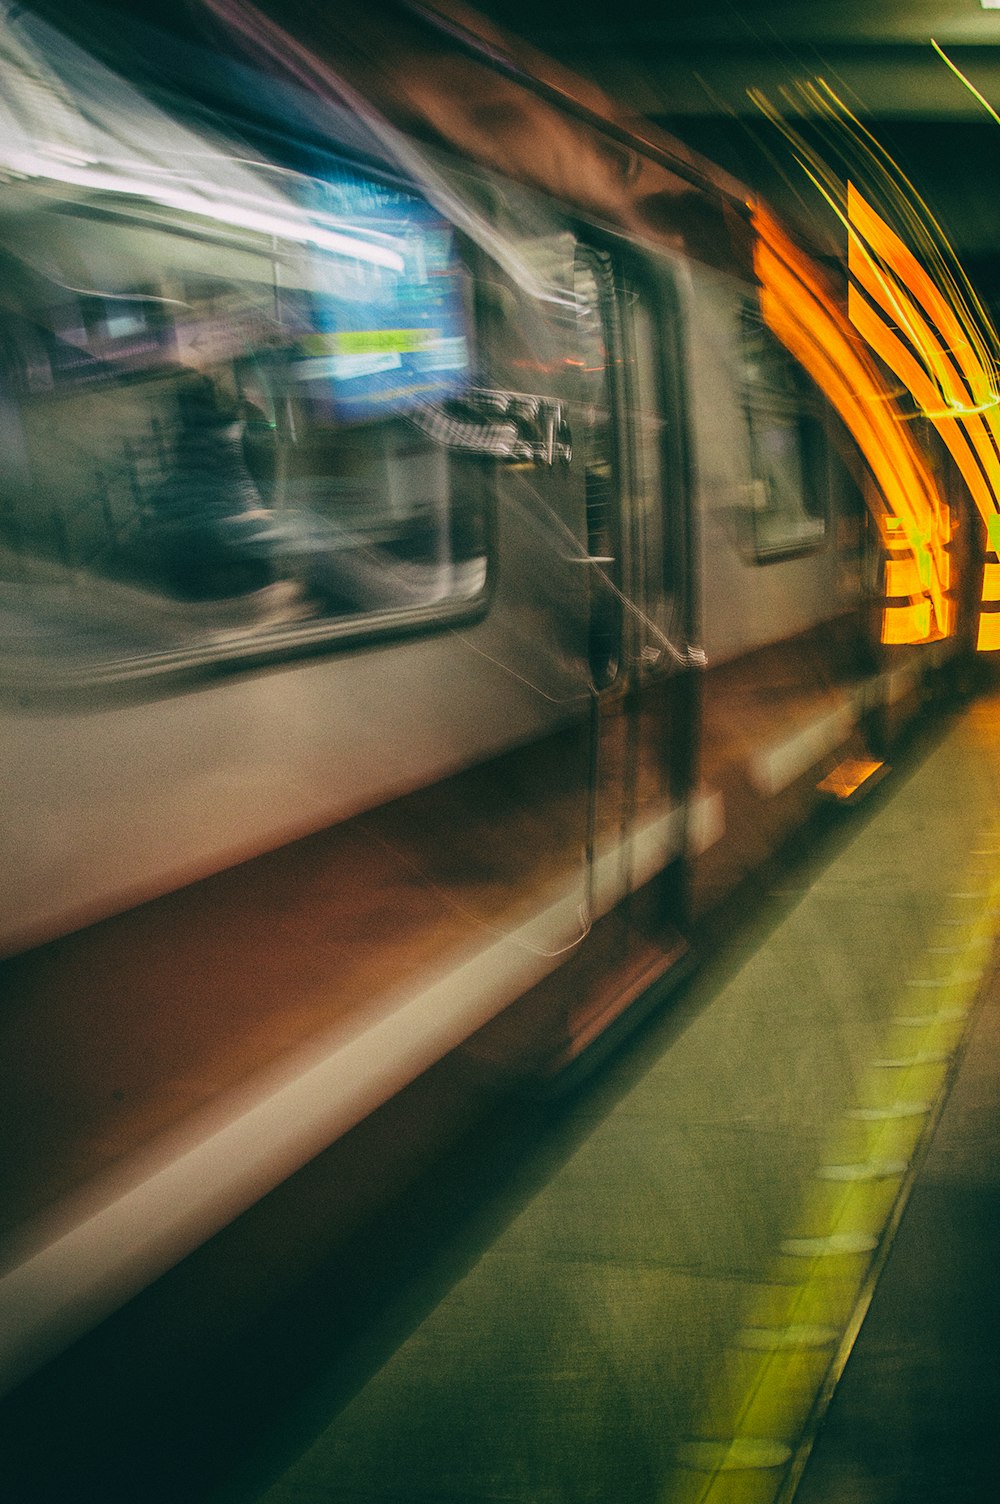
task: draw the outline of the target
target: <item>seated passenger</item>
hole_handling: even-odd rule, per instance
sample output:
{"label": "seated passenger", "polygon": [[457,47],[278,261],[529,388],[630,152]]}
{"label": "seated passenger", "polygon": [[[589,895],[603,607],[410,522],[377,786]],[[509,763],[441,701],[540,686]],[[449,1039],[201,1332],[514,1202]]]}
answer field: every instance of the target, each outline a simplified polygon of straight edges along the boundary
{"label": "seated passenger", "polygon": [[273,513],[265,506],[248,467],[242,446],[244,419],[237,401],[225,397],[210,377],[192,374],[183,380],[176,394],[179,424],[167,477],[150,495],[151,523],[160,569],[169,590],[188,599],[216,599],[248,594],[282,579],[279,557],[279,540]]}

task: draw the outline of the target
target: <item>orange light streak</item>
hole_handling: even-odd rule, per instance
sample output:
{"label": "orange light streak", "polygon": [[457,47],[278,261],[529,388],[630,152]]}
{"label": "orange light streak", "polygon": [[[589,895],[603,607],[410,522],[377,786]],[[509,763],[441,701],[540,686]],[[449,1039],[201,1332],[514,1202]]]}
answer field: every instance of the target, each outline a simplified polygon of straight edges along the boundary
{"label": "orange light streak", "polygon": [[909,291],[926,312],[943,336],[951,353],[956,357],[972,393],[972,400],[978,408],[995,407],[999,398],[985,368],[988,358],[982,339],[967,327],[910,250],[865,200],[852,182],[847,185],[848,222],[853,232],[849,245],[849,265],[851,253],[869,247],[868,258],[879,257],[885,269],[894,274],[900,284]]}
{"label": "orange light streak", "polygon": [[[851,321],[868,344],[910,391],[921,410],[927,412],[936,395],[934,385],[917,360],[855,289],[850,288],[848,305]],[[980,512],[985,516],[994,511],[993,491],[968,442],[967,423],[956,418],[937,415],[931,419],[954,458]]]}
{"label": "orange light streak", "polygon": [[[758,90],[750,92],[761,111],[790,143],[795,159],[846,229],[851,283],[847,314],[858,332],[909,392],[918,411],[932,423],[956,464],[986,528],[988,542],[979,619],[979,649],[1000,649],[1000,612],[992,609],[1000,600],[1000,338],[933,213],[901,169],[823,79],[783,91],[793,106],[825,121],[848,171],[840,177],[808,141]],[[860,175],[888,206],[912,249],[850,180]],[[913,577],[900,560],[887,558],[886,587],[902,588]],[[939,56],[999,124],[1000,117],[937,45],[932,43]],[[926,581],[926,561],[908,528],[908,542]],[[867,448],[865,454],[880,484],[884,484]],[[892,632],[916,629],[895,625]],[[890,510],[898,503],[887,493]]]}
{"label": "orange light streak", "polygon": [[[849,317],[864,339],[909,390],[917,406],[933,424],[954,459],[986,527],[989,549],[1000,550],[1000,408],[983,337],[943,295],[903,242],[849,182],[848,186],[849,268],[854,281],[849,290]],[[1000,613],[980,611],[977,647],[982,651],[1000,648]],[[991,605],[1000,600],[1000,563],[985,561],[981,603]],[[878,309],[897,325],[893,330]]]}
{"label": "orange light streak", "polygon": [[754,209],[756,273],[761,284],[761,309],[766,322],[822,390],[854,436],[877,483],[886,512],[871,508],[887,551],[905,550],[903,558],[888,559],[886,585],[916,587],[898,592],[913,597],[907,605],[886,610],[883,641],[922,641],[946,635],[952,627],[949,556],[946,551],[951,532],[950,518],[925,461],[887,391],[879,371],[865,350],[815,265],[798,249],[768,212],[758,204]]}

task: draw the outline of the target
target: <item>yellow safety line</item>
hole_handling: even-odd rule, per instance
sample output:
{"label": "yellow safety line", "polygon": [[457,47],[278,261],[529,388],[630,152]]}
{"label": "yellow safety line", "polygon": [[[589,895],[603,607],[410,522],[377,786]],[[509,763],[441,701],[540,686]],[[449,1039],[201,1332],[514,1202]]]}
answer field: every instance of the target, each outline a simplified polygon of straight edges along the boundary
{"label": "yellow safety line", "polygon": [[920,969],[908,980],[887,1023],[885,1037],[830,1142],[796,1220],[779,1247],[738,1337],[724,1354],[706,1398],[696,1432],[680,1448],[659,1504],[790,1504],[807,1461],[817,1429],[857,1337],[913,1183],[956,1072],[970,1014],[992,952],[1000,907],[1000,830],[971,854],[977,859],[963,886],[949,896],[945,914],[934,929]]}

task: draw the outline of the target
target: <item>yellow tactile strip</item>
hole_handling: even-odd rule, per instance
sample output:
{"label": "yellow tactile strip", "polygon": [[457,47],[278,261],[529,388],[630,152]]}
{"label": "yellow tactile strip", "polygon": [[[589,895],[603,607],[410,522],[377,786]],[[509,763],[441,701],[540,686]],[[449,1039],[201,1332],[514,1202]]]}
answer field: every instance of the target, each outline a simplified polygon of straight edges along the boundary
{"label": "yellow tactile strip", "polygon": [[965,884],[951,892],[925,952],[889,1014],[883,1046],[858,1079],[854,1099],[835,1128],[795,1222],[776,1251],[770,1275],[760,1283],[740,1333],[722,1357],[702,1408],[697,1433],[679,1447],[661,1504],[787,1504],[793,1497],[820,1420],[857,1336],[926,1145],[945,1102],[972,1010],[992,954],[1000,916],[1000,832],[997,828],[971,853]]}

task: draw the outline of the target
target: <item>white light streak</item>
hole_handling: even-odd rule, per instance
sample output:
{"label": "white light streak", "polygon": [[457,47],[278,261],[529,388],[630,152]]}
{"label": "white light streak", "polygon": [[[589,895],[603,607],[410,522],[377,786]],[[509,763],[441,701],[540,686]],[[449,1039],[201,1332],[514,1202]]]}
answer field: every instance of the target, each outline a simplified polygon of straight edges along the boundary
{"label": "white light streak", "polygon": [[5,154],[5,165],[25,176],[127,196],[137,196],[183,212],[195,214],[222,224],[275,236],[294,242],[314,245],[320,249],[378,266],[402,274],[405,260],[398,252],[317,225],[304,218],[286,217],[270,208],[255,208],[252,203],[235,203],[214,197],[212,184],[188,186],[152,181],[145,175],[134,176],[31,152],[13,151]]}

